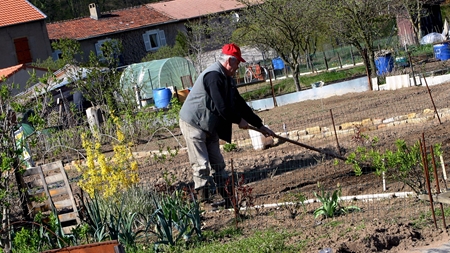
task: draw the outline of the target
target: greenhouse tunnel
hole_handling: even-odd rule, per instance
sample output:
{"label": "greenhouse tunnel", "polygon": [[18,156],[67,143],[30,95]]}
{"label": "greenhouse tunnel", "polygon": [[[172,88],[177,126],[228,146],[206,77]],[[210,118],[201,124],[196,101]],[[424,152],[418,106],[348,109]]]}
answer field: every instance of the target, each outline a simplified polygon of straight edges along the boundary
{"label": "greenhouse tunnel", "polygon": [[198,76],[194,66],[189,60],[181,57],[174,57],[133,64],[126,67],[121,76],[120,82],[123,88],[128,90],[133,91],[135,86],[139,87],[141,100],[147,100],[153,98],[153,90],[155,89],[167,87],[173,89],[174,86],[178,90],[182,90],[190,88]]}

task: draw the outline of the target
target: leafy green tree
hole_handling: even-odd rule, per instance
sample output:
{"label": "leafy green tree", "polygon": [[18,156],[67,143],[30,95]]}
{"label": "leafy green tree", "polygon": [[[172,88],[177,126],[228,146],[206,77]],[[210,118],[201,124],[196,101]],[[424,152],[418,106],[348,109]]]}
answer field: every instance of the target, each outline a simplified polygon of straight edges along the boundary
{"label": "leafy green tree", "polygon": [[59,50],[61,53],[61,57],[57,60],[61,60],[63,65],[68,64],[76,64],[77,62],[76,57],[79,57],[79,60],[82,61],[83,52],[82,52],[80,43],[77,41],[73,39],[64,38],[59,40],[52,43],[52,48],[55,50]]}
{"label": "leafy green tree", "polygon": [[[57,67],[64,70],[70,82],[70,86],[76,91],[80,91],[85,99],[90,102],[92,106],[99,106],[106,105],[109,112],[117,113],[136,103],[128,103],[133,97],[120,87],[120,83],[119,79],[121,74],[118,70],[120,63],[120,56],[123,50],[122,43],[118,40],[110,40],[103,43],[101,47],[101,54],[97,55],[93,52],[90,53],[88,62],[83,62],[83,56],[79,42],[69,39],[62,39],[52,44],[53,48],[61,52],[61,57],[55,61],[51,59],[41,62],[34,63],[35,66],[51,68]],[[50,93],[46,87],[49,87],[48,83],[59,81],[54,77],[48,76],[34,81],[39,81],[44,89],[41,93],[47,97]]]}
{"label": "leafy green tree", "polygon": [[167,45],[161,47],[155,52],[148,53],[141,61],[141,62],[145,62],[155,60],[164,59],[178,56],[182,57],[183,56],[183,52],[180,51],[179,48],[175,47],[176,46],[172,47]]}
{"label": "leafy green tree", "polygon": [[258,4],[254,4],[254,1],[242,0],[238,0],[248,6],[244,12],[243,18],[238,21],[238,28],[233,35],[233,39],[247,45],[260,48],[269,48],[274,49],[287,65],[292,69],[295,86],[297,91],[301,91],[300,82],[300,69],[302,54],[308,55],[314,52],[316,43],[321,34],[322,22],[317,18],[322,10],[318,6],[317,1],[313,0],[298,1],[296,0],[268,0]]}

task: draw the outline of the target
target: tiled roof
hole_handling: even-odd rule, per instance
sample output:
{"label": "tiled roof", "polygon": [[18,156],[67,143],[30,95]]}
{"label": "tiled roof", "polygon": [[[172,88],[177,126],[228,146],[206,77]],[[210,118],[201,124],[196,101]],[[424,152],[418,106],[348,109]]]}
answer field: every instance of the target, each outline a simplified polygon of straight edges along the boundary
{"label": "tiled roof", "polygon": [[208,14],[217,13],[239,9],[245,7],[245,5],[234,0],[173,0],[169,1],[147,4],[147,5],[175,19],[186,19],[198,17],[203,16]]}
{"label": "tiled roof", "polygon": [[44,14],[38,9],[26,0],[0,0],[0,27],[18,24],[33,21],[42,20],[46,18],[46,15]]}
{"label": "tiled roof", "polygon": [[100,18],[97,20],[88,17],[65,21],[47,24],[47,28],[50,39],[55,39],[68,38],[80,40],[135,29],[170,21],[172,19],[144,5],[141,6],[119,10],[108,13],[102,13]]}
{"label": "tiled roof", "polygon": [[2,69],[0,69],[0,78],[8,78],[18,71],[24,67],[24,64],[20,64],[18,65],[17,65]]}

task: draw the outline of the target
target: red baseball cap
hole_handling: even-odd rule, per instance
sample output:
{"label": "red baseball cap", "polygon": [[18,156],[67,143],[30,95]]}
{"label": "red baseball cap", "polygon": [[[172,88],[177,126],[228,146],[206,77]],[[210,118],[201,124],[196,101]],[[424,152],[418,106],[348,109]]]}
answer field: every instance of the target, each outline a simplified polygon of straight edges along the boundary
{"label": "red baseball cap", "polygon": [[228,55],[234,56],[235,57],[241,62],[247,62],[242,58],[240,49],[236,44],[232,43],[228,44],[225,44],[222,49],[222,53]]}

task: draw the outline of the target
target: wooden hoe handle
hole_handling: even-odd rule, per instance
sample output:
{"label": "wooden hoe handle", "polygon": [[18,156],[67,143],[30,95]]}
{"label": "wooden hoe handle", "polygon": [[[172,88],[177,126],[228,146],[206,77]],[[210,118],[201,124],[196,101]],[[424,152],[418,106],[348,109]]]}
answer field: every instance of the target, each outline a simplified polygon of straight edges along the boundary
{"label": "wooden hoe handle", "polygon": [[[328,155],[335,158],[345,161],[348,159],[344,157],[337,154],[331,153],[324,150],[307,145],[303,143],[298,142],[275,134],[274,138],[275,137],[279,139],[296,145],[312,150],[323,154]],[[262,133],[262,131],[254,127],[249,125],[248,128],[249,129]]]}

